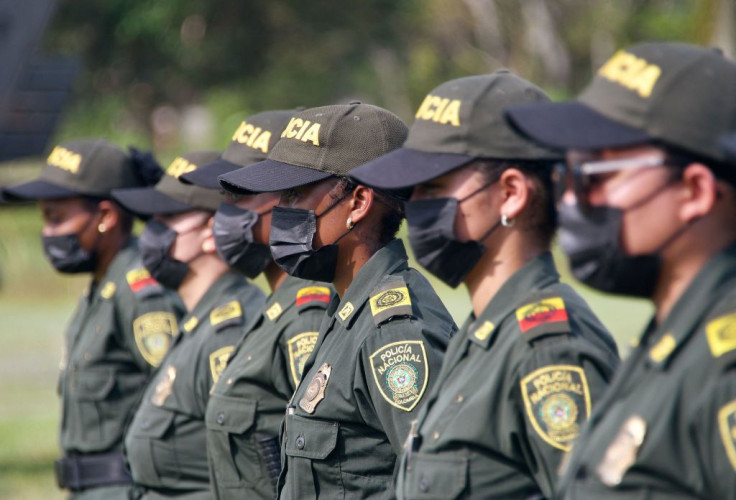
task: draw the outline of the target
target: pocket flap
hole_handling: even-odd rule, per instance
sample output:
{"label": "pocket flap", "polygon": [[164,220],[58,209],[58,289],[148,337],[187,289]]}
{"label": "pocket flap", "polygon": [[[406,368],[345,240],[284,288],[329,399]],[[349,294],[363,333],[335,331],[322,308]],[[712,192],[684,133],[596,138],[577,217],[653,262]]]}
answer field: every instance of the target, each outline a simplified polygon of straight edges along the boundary
{"label": "pocket flap", "polygon": [[415,499],[442,499],[458,497],[466,487],[467,477],[467,458],[442,455],[441,456],[416,453],[411,457],[411,473],[406,475],[405,490],[408,498]]}
{"label": "pocket flap", "polygon": [[135,433],[140,436],[158,439],[162,438],[171,425],[175,417],[175,412],[149,405],[146,405],[145,410],[136,417],[140,419]]}
{"label": "pocket flap", "polygon": [[245,432],[254,424],[257,406],[257,402],[240,398],[230,397],[217,394],[211,394],[207,407],[205,419],[207,428],[216,431],[221,431],[233,434],[241,434]]}
{"label": "pocket flap", "polygon": [[115,384],[115,377],[113,371],[108,369],[87,369],[83,370],[77,370],[73,372],[71,383],[72,390],[79,400],[96,401],[100,401],[105,399],[111,391]]}
{"label": "pocket flap", "polygon": [[293,457],[300,457],[312,459],[325,459],[335,448],[337,443],[338,429],[338,423],[332,422],[313,420],[295,415],[287,416],[287,431],[286,454]]}

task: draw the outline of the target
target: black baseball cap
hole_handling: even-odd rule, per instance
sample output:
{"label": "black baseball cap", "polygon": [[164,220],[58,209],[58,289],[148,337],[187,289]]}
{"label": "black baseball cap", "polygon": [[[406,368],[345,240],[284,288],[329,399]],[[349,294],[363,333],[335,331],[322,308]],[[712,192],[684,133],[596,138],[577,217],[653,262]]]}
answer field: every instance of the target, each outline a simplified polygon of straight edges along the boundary
{"label": "black baseball cap", "polygon": [[266,160],[267,156],[278,141],[282,132],[286,126],[294,112],[293,110],[275,110],[258,113],[250,116],[241,123],[234,133],[231,142],[222,154],[221,159],[184,174],[178,179],[182,182],[192,184],[209,189],[220,189],[218,177],[228,172]]}
{"label": "black baseball cap", "polygon": [[108,199],[113,189],[138,187],[148,185],[130,155],[110,141],[100,138],[87,138],[63,143],[54,147],[47,159],[46,164],[36,180],[3,188],[4,197],[9,201],[46,200],[83,196]]}
{"label": "black baseball cap", "polygon": [[216,211],[220,204],[221,197],[218,189],[209,189],[194,185],[181,183],[178,178],[185,173],[195,171],[203,164],[211,163],[220,157],[220,153],[216,151],[195,151],[175,158],[157,184],[151,187],[124,189],[115,189],[112,194],[114,199],[129,211],[138,216],[144,218],[159,214],[165,215],[180,213],[192,210]]}
{"label": "black baseball cap", "polygon": [[736,165],[736,130],[734,132],[727,134],[722,137],[720,142],[724,152],[726,161],[732,165]]}
{"label": "black baseball cap", "polygon": [[511,104],[549,102],[549,98],[540,88],[506,70],[501,70],[491,74],[471,76],[448,81],[433,89],[425,98],[417,112],[406,141],[402,147],[367,163],[351,172],[351,176],[365,184],[381,188],[399,188],[412,186],[440,176],[477,159],[532,160],[557,160],[561,157],[560,153],[541,147],[518,133],[509,126],[503,115],[503,108]]}
{"label": "black baseball cap", "polygon": [[400,146],[406,138],[408,128],[396,115],[382,108],[357,102],[341,105],[332,105],[307,109],[294,114],[281,134],[281,138],[269,155],[267,160],[220,176],[220,185],[226,190],[238,193],[275,192],[317,182],[333,176],[345,177],[353,169]]}
{"label": "black baseball cap", "polygon": [[556,148],[590,150],[631,146],[654,142],[659,142],[719,161],[724,159],[724,151],[718,143],[723,134],[736,128],[736,64],[723,56],[719,51],[683,43],[665,42],[639,44],[618,52],[601,67],[591,83],[575,101],[514,107],[507,109],[507,117],[521,132],[545,145]]}

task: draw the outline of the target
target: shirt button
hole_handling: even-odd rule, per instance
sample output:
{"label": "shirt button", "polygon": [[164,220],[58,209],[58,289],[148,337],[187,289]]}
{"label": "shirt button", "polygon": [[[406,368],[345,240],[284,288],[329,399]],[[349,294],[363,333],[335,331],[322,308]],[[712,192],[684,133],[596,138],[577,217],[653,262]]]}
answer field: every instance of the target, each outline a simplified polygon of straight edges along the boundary
{"label": "shirt button", "polygon": [[455,396],[455,400],[458,404],[459,403],[463,402],[464,398],[464,395],[462,394],[457,394],[456,398]]}
{"label": "shirt button", "polygon": [[437,431],[434,431],[432,435],[433,439],[435,440],[439,439],[440,435],[441,434]]}
{"label": "shirt button", "polygon": [[305,438],[301,435],[296,438],[295,442],[298,449],[303,449],[305,445]]}
{"label": "shirt button", "polygon": [[221,412],[221,413],[218,414],[216,420],[218,424],[222,425],[225,421],[225,414]]}
{"label": "shirt button", "polygon": [[246,361],[250,361],[252,358],[253,357],[249,355],[248,357],[247,355]]}
{"label": "shirt button", "polygon": [[428,478],[424,475],[423,474],[420,478],[418,486],[421,493],[426,493],[429,491],[430,483]]}
{"label": "shirt button", "polygon": [[227,380],[227,384],[230,385],[232,385],[233,381],[233,379],[232,378],[228,378]]}

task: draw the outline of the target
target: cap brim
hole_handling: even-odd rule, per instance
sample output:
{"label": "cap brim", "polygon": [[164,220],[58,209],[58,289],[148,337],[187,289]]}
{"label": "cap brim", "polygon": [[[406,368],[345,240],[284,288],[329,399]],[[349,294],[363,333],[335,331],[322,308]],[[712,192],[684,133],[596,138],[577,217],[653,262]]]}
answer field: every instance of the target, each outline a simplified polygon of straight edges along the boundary
{"label": "cap brim", "polygon": [[117,189],[112,191],[113,198],[128,211],[136,215],[143,217],[148,217],[159,214],[173,214],[193,210],[194,208],[182,202],[175,200],[151,187],[141,188]]}
{"label": "cap brim", "polygon": [[391,189],[411,187],[443,175],[476,159],[476,157],[449,153],[438,153],[426,152],[408,148],[399,148],[358,167],[350,172],[350,176],[362,183],[376,188]]}
{"label": "cap brim", "polygon": [[641,130],[612,120],[606,117],[578,101],[551,103],[535,103],[509,107],[505,111],[507,119],[518,131],[543,145],[557,149],[574,149],[589,150],[630,146],[651,141],[651,137]]}
{"label": "cap brim", "polygon": [[186,184],[190,184],[209,189],[220,189],[220,185],[218,181],[219,176],[241,168],[241,166],[224,160],[219,160],[203,166],[193,171],[187,173],[179,177],[180,181]]}
{"label": "cap brim", "polygon": [[272,160],[266,160],[222,175],[218,178],[221,187],[230,192],[247,194],[253,193],[281,191],[317,182],[333,176],[333,174],[305,167],[288,164]]}
{"label": "cap brim", "polygon": [[83,196],[82,194],[54,184],[41,180],[33,181],[13,186],[3,188],[4,198],[5,202],[58,199],[69,198]]}
{"label": "cap brim", "polygon": [[721,139],[720,143],[723,149],[727,159],[731,162],[736,162],[736,133],[734,133],[726,136]]}

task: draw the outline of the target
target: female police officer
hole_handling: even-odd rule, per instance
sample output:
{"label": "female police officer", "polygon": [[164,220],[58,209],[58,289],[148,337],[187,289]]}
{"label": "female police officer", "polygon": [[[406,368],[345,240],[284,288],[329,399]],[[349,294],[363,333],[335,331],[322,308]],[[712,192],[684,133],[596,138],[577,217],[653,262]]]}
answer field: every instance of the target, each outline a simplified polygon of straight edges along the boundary
{"label": "female police officer", "polygon": [[231,271],[216,253],[212,232],[212,218],[220,200],[219,191],[180,183],[178,177],[218,158],[218,152],[198,151],[176,158],[155,188],[115,190],[114,197],[141,217],[153,216],[140,236],[143,263],[161,283],[179,293],[187,309],[169,353],[146,390],[125,438],[125,450],[133,478],[143,498],[210,498],[206,443],[205,413],[211,389],[220,376],[236,343],[242,335],[245,322],[256,316],[264,302],[263,294],[240,275]]}
{"label": "female police officer", "polygon": [[652,299],[657,313],[611,384],[605,400],[596,410],[575,446],[560,486],[564,498],[736,498],[736,336],[736,224],[736,168],[726,164],[718,141],[721,134],[736,128],[736,65],[715,51],[678,43],[648,43],[620,51],[604,65],[578,101],[510,110],[512,120],[521,130],[544,143],[568,149],[569,189],[561,206],[562,243],[577,277],[602,291]]}
{"label": "female police officer", "polygon": [[405,139],[406,127],[396,116],[380,108],[358,103],[312,108],[294,115],[266,162],[245,168],[242,175],[227,174],[221,177],[222,185],[256,192],[286,190],[272,215],[270,243],[275,262],[292,276],[333,283],[338,294],[329,305],[312,354],[305,364],[302,378],[288,408],[282,435],[283,470],[277,487],[280,498],[299,499],[320,496],[326,498],[393,497],[391,477],[408,428],[441,364],[442,353],[456,326],[424,277],[407,266],[407,258],[401,241],[394,238],[402,217],[401,205],[388,194],[349,182],[345,177],[353,168],[398,146]]}
{"label": "female police officer", "polygon": [[560,460],[604,390],[618,362],[614,341],[582,300],[569,286],[561,284],[548,248],[556,227],[551,184],[551,167],[558,154],[539,147],[513,132],[503,119],[504,105],[548,100],[541,90],[504,70],[497,73],[451,80],[432,90],[419,109],[404,147],[353,171],[353,176],[369,185],[395,188],[417,184],[407,209],[409,239],[418,261],[450,286],[466,283],[474,311],[447,351],[443,370],[408,442],[399,470],[397,494],[402,498],[527,498],[540,494],[552,497]]}
{"label": "female police officer", "polygon": [[[221,499],[252,498],[269,499],[275,497],[275,485],[281,468],[278,436],[286,405],[301,377],[301,371],[316,341],[317,332],[332,294],[330,285],[290,277],[273,262],[268,244],[272,209],[279,199],[279,193],[237,194],[225,192],[225,201],[215,214],[213,228],[215,245],[220,256],[234,269],[252,279],[263,273],[272,292],[261,311],[248,325],[211,393],[205,418],[207,427],[207,451],[213,497]],[[292,113],[288,111],[266,111],[249,117],[239,126],[221,160],[183,175],[179,180],[210,188],[219,188],[217,176],[262,161],[277,142]]]}
{"label": "female police officer", "polygon": [[93,280],[80,303],[67,331],[59,384],[62,401],[61,444],[65,456],[55,464],[58,486],[72,491],[72,498],[127,499],[130,477],[125,468],[122,451],[124,426],[132,416],[148,379],[167,351],[182,311],[180,302],[173,292],[166,292],[141,265],[137,243],[131,236],[132,216],[110,199],[112,189],[138,187],[154,183],[161,175],[160,167],[151,159],[134,152],[127,154],[110,142],[100,139],[84,139],[55,146],[38,180],[5,189],[7,198],[40,200],[45,223],[42,234],[44,249],[53,266],[62,273],[90,273]]}

